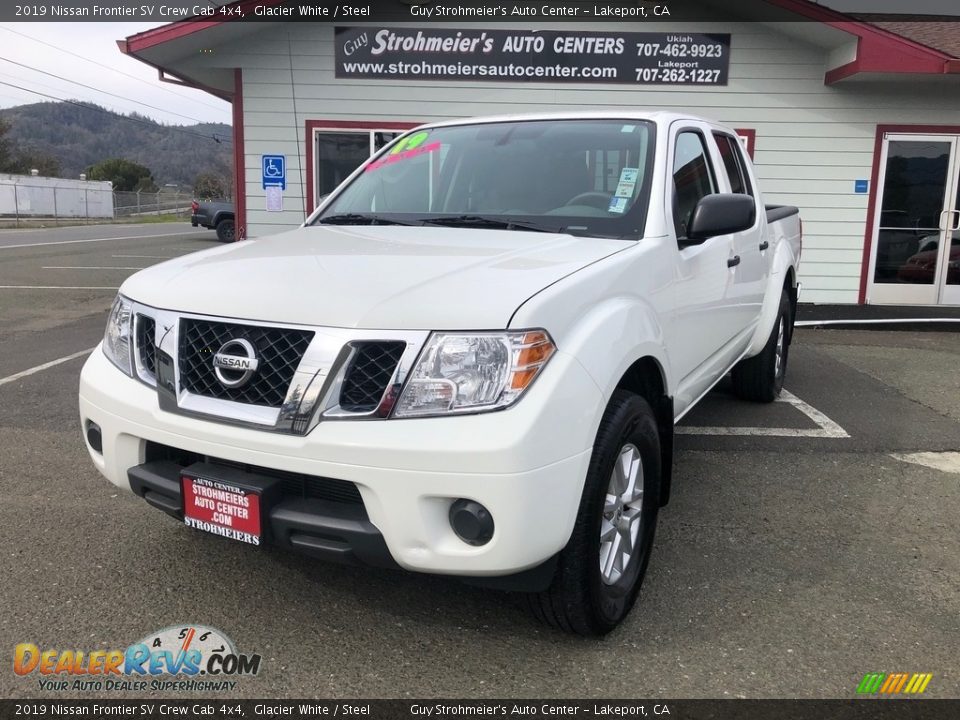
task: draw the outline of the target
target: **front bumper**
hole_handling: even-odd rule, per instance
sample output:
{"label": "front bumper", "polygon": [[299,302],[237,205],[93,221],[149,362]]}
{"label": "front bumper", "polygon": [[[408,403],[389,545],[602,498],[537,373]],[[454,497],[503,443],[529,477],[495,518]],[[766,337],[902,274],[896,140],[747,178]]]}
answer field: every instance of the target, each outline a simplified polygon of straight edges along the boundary
{"label": "front bumper", "polygon": [[[131,469],[148,462],[147,445],[162,445],[207,458],[352,483],[360,493],[366,521],[380,534],[392,561],[406,570],[476,577],[510,575],[539,566],[563,548],[572,532],[599,418],[606,404],[600,390],[576,360],[559,352],[523,400],[508,410],[478,415],[405,420],[325,421],[304,437],[275,434],[160,411],[155,390],[120,373],[97,348],[82,369],[80,388],[80,414],[85,436],[90,421],[100,426],[102,453],[87,445],[94,464],[112,483],[129,491]],[[483,546],[470,546],[455,535],[448,519],[451,504],[461,497],[484,504],[494,518],[495,528],[492,539]]]}
{"label": "front bumper", "polygon": [[[378,530],[370,522],[361,503],[332,501],[298,494],[283,494],[284,478],[227,465],[205,462],[186,464],[172,460],[149,460],[128,470],[128,478],[132,491],[151,505],[182,521],[184,517],[181,479],[184,474],[213,479],[230,484],[255,485],[261,490],[260,502],[270,498],[263,511],[264,541],[319,558],[350,564],[358,563],[390,568],[397,567]],[[147,452],[156,452],[156,445],[150,444]]]}

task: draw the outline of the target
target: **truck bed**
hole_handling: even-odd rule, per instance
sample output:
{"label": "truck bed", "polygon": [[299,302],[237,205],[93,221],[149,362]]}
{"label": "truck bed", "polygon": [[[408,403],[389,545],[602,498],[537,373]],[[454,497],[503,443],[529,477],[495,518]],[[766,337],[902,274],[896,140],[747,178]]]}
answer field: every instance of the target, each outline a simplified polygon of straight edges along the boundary
{"label": "truck bed", "polygon": [[767,204],[765,208],[767,215],[767,219],[768,223],[772,223],[790,216],[799,215],[799,210],[796,206],[778,205],[773,205]]}

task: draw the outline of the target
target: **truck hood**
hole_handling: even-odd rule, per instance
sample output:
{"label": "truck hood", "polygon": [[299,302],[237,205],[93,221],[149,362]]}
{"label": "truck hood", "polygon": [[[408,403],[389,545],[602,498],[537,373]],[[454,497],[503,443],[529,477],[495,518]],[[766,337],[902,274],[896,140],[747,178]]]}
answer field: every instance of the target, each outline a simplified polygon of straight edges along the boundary
{"label": "truck hood", "polygon": [[549,285],[591,263],[630,246],[627,241],[521,231],[401,226],[312,226],[261,239],[230,244],[157,264],[128,278],[120,290],[125,296],[150,306],[177,311],[269,322],[375,329],[490,329],[506,327],[513,313],[527,299]]}

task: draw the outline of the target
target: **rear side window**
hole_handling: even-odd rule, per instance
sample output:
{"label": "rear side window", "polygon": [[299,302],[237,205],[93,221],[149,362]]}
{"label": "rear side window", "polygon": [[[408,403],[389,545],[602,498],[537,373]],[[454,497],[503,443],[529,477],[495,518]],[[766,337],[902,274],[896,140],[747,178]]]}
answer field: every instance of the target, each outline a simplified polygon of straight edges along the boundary
{"label": "rear side window", "polygon": [[731,136],[719,133],[714,133],[714,137],[717,143],[726,173],[729,179],[732,193],[753,195],[749,177],[739,141]]}
{"label": "rear side window", "polygon": [[703,136],[699,132],[686,131],[677,134],[673,172],[674,196],[674,221],[677,238],[685,238],[696,204],[704,197],[717,192],[717,187],[707,154]]}

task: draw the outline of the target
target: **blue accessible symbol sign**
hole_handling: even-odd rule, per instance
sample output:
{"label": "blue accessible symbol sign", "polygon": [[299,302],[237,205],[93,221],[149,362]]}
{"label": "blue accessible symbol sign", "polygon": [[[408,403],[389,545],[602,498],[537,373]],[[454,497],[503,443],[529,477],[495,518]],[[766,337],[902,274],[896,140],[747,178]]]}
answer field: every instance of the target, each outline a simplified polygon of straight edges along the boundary
{"label": "blue accessible symbol sign", "polygon": [[262,187],[266,188],[270,186],[278,186],[285,190],[286,188],[286,167],[284,155],[262,155]]}

